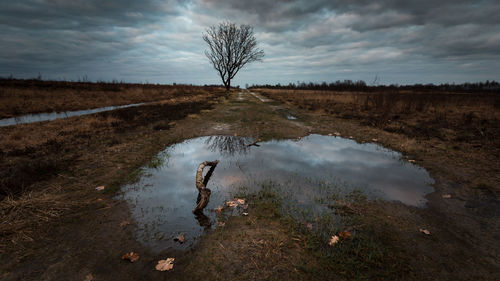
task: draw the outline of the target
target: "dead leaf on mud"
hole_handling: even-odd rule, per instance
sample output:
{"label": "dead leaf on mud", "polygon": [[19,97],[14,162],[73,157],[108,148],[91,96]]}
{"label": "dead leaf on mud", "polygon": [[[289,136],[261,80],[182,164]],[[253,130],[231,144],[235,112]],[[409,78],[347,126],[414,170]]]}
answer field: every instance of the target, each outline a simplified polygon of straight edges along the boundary
{"label": "dead leaf on mud", "polygon": [[174,237],[174,241],[176,241],[182,244],[183,243],[185,242],[185,236],[183,234],[179,234],[175,239]]}
{"label": "dead leaf on mud", "polygon": [[224,227],[225,226],[225,222],[220,222],[219,220],[218,225],[220,227]]}
{"label": "dead leaf on mud", "polygon": [[419,229],[420,232],[426,234],[426,235],[430,235],[430,231],[426,229]]}
{"label": "dead leaf on mud", "polygon": [[130,222],[126,220],[125,220],[120,223],[120,227],[124,227],[131,224],[130,223]]}
{"label": "dead leaf on mud", "polygon": [[173,269],[173,263],[175,259],[176,258],[167,258],[166,260],[162,260],[158,261],[158,263],[155,268],[156,270],[161,271],[167,271]]}
{"label": "dead leaf on mud", "polygon": [[243,199],[235,198],[231,201],[227,201],[226,204],[226,206],[231,207],[236,207],[240,205],[244,208],[245,208],[245,200]]}
{"label": "dead leaf on mud", "polygon": [[128,260],[133,263],[134,262],[138,260],[139,259],[139,255],[137,253],[131,252],[129,253],[127,253],[124,255],[122,257],[123,260]]}
{"label": "dead leaf on mud", "polygon": [[451,194],[444,194],[443,193],[442,198],[446,199],[450,199],[451,198]]}
{"label": "dead leaf on mud", "polygon": [[226,204],[226,206],[230,207],[234,207],[238,206],[238,203],[234,201],[227,201]]}
{"label": "dead leaf on mud", "polygon": [[306,226],[309,230],[312,230],[313,228],[313,224],[311,223],[307,223]]}
{"label": "dead leaf on mud", "polygon": [[340,232],[338,236],[339,236],[339,238],[343,239],[347,239],[351,238],[352,235],[350,231],[346,230],[347,231]]}
{"label": "dead leaf on mud", "polygon": [[373,142],[377,142],[379,140],[375,138],[372,139]]}
{"label": "dead leaf on mud", "polygon": [[407,161],[411,163],[416,163],[416,160],[411,159],[409,160]]}
{"label": "dead leaf on mud", "polygon": [[330,133],[329,132],[328,136],[332,136],[334,134]]}
{"label": "dead leaf on mud", "polygon": [[217,213],[221,213],[223,208],[224,207],[219,205],[215,210]]}
{"label": "dead leaf on mud", "polygon": [[241,213],[244,215],[242,216],[248,216],[250,214],[246,212]]}
{"label": "dead leaf on mud", "polygon": [[334,135],[338,136],[342,135],[338,132],[334,132]]}
{"label": "dead leaf on mud", "polygon": [[337,235],[333,235],[329,241],[328,243],[330,246],[334,246],[335,244],[339,242],[339,237]]}
{"label": "dead leaf on mud", "polygon": [[93,279],[93,275],[92,274],[88,274],[88,276],[87,274],[84,280],[85,281],[92,281]]}
{"label": "dead leaf on mud", "polygon": [[95,189],[95,190],[100,191],[104,190],[105,188],[105,186],[97,186]]}

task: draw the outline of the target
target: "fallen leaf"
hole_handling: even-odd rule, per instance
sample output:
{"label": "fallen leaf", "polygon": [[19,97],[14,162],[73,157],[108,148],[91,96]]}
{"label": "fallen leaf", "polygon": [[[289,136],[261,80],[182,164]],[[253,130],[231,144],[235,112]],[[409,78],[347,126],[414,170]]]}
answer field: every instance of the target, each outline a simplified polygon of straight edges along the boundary
{"label": "fallen leaf", "polygon": [[451,194],[444,194],[443,193],[442,198],[447,199],[451,198]]}
{"label": "fallen leaf", "polygon": [[311,223],[307,223],[306,227],[310,230],[314,229],[313,228],[313,224]]}
{"label": "fallen leaf", "polygon": [[375,138],[372,139],[373,142],[377,142],[379,140]]}
{"label": "fallen leaf", "polygon": [[139,255],[137,253],[131,252],[129,253],[127,253],[124,255],[122,257],[123,260],[128,260],[133,263],[134,262],[138,260],[139,259]]}
{"label": "fallen leaf", "polygon": [[123,227],[127,225],[130,225],[130,222],[126,220],[125,220],[120,223],[120,227]]}
{"label": "fallen leaf", "polygon": [[258,142],[261,142],[263,140],[260,138],[258,138]]}
{"label": "fallen leaf", "polygon": [[330,133],[329,132],[328,136],[332,136],[334,134]]}
{"label": "fallen leaf", "polygon": [[238,203],[235,201],[227,201],[226,204],[226,206],[230,207],[234,207],[238,206]]}
{"label": "fallen leaf", "polygon": [[349,136],[349,139],[353,139],[353,136]]}
{"label": "fallen leaf", "polygon": [[217,213],[221,213],[223,208],[224,207],[219,205],[215,210]]}
{"label": "fallen leaf", "polygon": [[338,132],[333,133],[337,136],[338,136],[342,135]]}
{"label": "fallen leaf", "polygon": [[175,259],[176,258],[167,258],[166,260],[162,260],[158,261],[158,263],[155,268],[156,270],[161,271],[167,271],[173,269],[173,263]]}
{"label": "fallen leaf", "polygon": [[348,239],[352,236],[350,232],[347,230],[339,233],[339,237],[343,239]]}
{"label": "fallen leaf", "polygon": [[339,242],[339,237],[337,235],[333,235],[329,241],[329,243],[327,243],[331,246],[332,246]]}
{"label": "fallen leaf", "polygon": [[244,212],[242,213],[244,216],[248,216],[250,214],[245,212]]}
{"label": "fallen leaf", "polygon": [[231,201],[227,201],[226,204],[226,206],[231,207],[238,207],[236,206],[241,205],[241,207],[246,208],[245,204],[245,200],[243,199],[235,198]]}
{"label": "fallen leaf", "polygon": [[408,162],[413,163],[417,162],[416,161],[416,160],[411,159],[409,160],[408,161]]}
{"label": "fallen leaf", "polygon": [[176,241],[182,244],[183,243],[185,242],[185,236],[183,234],[179,234],[178,237],[174,238],[174,241]]}
{"label": "fallen leaf", "polygon": [[224,227],[225,226],[225,222],[218,222],[218,226],[220,227]]}
{"label": "fallen leaf", "polygon": [[92,281],[93,279],[93,275],[92,274],[88,274],[88,276],[87,274],[84,280],[85,281]]}
{"label": "fallen leaf", "polygon": [[426,229],[419,229],[419,231],[427,235],[430,235],[430,231]]}
{"label": "fallen leaf", "polygon": [[105,187],[103,186],[99,186],[95,188],[97,191],[101,191],[105,189]]}
{"label": "fallen leaf", "polygon": [[237,135],[238,137],[237,133],[234,133],[235,138]]}

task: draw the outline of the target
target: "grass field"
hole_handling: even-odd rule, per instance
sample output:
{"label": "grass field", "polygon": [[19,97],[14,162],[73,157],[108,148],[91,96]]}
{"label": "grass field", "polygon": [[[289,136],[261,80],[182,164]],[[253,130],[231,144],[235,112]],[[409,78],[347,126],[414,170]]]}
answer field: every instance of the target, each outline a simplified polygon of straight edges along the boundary
{"label": "grass field", "polygon": [[[223,89],[199,87],[153,104],[84,116],[0,128],[0,216],[0,280],[149,280],[281,280],[285,278],[292,280],[417,280],[436,279],[443,280],[498,279],[498,237],[494,230],[498,227],[498,186],[500,174],[498,167],[498,97],[493,95],[426,94],[340,93],[309,91],[305,92],[262,89],[258,92],[273,100],[264,102],[246,92],[225,93]],[[340,228],[317,227],[331,219],[328,213],[314,218],[314,229],[290,216],[281,193],[272,186],[263,185],[259,192],[237,194],[247,200],[249,215],[222,218],[226,225],[206,233],[194,249],[184,252],[170,249],[150,250],[135,239],[137,226],[131,217],[128,205],[116,197],[122,184],[133,182],[142,176],[140,167],[157,165],[157,153],[172,144],[197,136],[228,135],[248,136],[265,140],[278,139],[295,139],[313,133],[326,135],[338,134],[361,143],[374,142],[402,153],[404,159],[412,159],[435,179],[434,193],[427,195],[427,208],[417,208],[394,202],[371,201],[358,194],[344,200],[346,206],[333,206],[331,210],[342,216],[345,224]],[[170,272],[154,271],[157,260],[176,257],[174,270]],[[332,247],[327,245],[330,235],[350,229],[353,236]],[[134,265],[119,258],[130,250],[139,253],[140,259]],[[421,234],[420,228],[429,229],[430,235]],[[96,186],[105,186],[104,191],[96,191]],[[288,114],[298,118],[293,120],[287,119]]]}
{"label": "grass field", "polygon": [[373,93],[361,92],[336,92],[326,91],[258,89],[256,90],[269,97],[307,110],[324,112],[341,118],[359,120],[362,124],[379,128],[389,132],[393,132],[417,138],[438,138],[445,141],[456,142],[472,142],[478,144],[495,142],[500,132],[500,95],[493,93],[480,94],[454,93],[447,93],[439,92],[435,93],[401,92],[377,92]]}
{"label": "grass field", "polygon": [[113,83],[69,82],[51,81],[29,80],[1,79],[0,84],[0,118],[6,118],[30,113],[55,112],[86,109],[118,105],[122,105],[163,100],[200,94],[206,95],[215,89],[215,87],[203,87],[183,85],[166,85],[144,84]]}

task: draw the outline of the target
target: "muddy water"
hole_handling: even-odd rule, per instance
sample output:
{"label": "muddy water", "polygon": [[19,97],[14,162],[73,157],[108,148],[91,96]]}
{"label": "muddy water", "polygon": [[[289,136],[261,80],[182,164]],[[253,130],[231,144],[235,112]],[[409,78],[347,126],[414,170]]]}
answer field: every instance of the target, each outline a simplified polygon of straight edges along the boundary
{"label": "muddy water", "polygon": [[[139,225],[138,239],[147,245],[159,251],[169,247],[184,249],[191,247],[205,230],[216,226],[217,218],[215,209],[233,196],[235,192],[243,186],[250,189],[260,187],[264,181],[278,183],[296,197],[297,203],[321,205],[321,199],[329,192],[344,192],[357,188],[370,197],[385,200],[397,201],[414,206],[424,206],[426,201],[424,195],[433,191],[431,185],[433,181],[425,170],[403,160],[400,154],[386,149],[375,144],[360,144],[348,139],[317,135],[311,135],[298,140],[292,140],[261,142],[259,147],[247,146],[253,139],[226,136],[204,137],[188,140],[168,148],[158,156],[165,161],[159,167],[143,169],[146,175],[137,183],[123,187],[124,197],[130,204],[133,216]],[[217,159],[221,160],[207,186],[212,190],[211,200],[204,212],[204,216],[195,217],[192,212],[196,204],[195,172],[200,162]],[[180,233],[185,234],[188,241],[182,245],[172,240]]]}
{"label": "muddy water", "polygon": [[124,108],[139,106],[146,103],[136,103],[138,104],[133,104],[117,106],[110,106],[91,109],[83,110],[72,111],[60,112],[56,112],[33,114],[29,114],[10,118],[0,119],[0,127],[22,124],[24,124],[36,122],[49,121],[57,119],[66,118],[77,116],[87,115],[101,112],[114,110]]}

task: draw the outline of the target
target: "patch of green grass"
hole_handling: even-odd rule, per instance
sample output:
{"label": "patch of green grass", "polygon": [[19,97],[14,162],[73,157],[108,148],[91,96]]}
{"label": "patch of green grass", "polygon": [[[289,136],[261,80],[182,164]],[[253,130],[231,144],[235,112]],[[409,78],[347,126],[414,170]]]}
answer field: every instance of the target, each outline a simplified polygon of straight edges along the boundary
{"label": "patch of green grass", "polygon": [[165,165],[168,165],[168,161],[170,157],[168,150],[164,150],[157,154],[152,157],[150,161],[146,166],[147,168],[154,169],[158,169]]}
{"label": "patch of green grass", "polygon": [[[288,188],[272,182],[262,184],[259,190],[250,193],[248,189],[237,195],[247,199],[251,208],[251,213],[256,214],[258,219],[278,220],[290,228],[290,235],[300,237],[310,255],[307,259],[313,259],[297,266],[298,270],[315,280],[403,280],[414,279],[414,276],[408,264],[407,260],[393,245],[397,238],[391,230],[391,226],[374,220],[370,217],[364,217],[362,213],[352,212],[338,212],[334,209],[320,212],[302,209],[289,202],[290,198],[284,191]],[[340,200],[355,210],[361,210],[368,199],[360,190],[356,189],[345,194],[339,194],[330,197]],[[333,246],[328,245],[329,238],[347,230],[351,233],[351,237],[343,239]],[[307,226],[308,220],[312,225]]]}
{"label": "patch of green grass", "polygon": [[107,185],[105,191],[104,189],[104,193],[109,194],[113,194],[117,192],[123,184],[132,183],[134,183],[140,180],[140,178],[144,175],[144,171],[140,166],[138,167],[133,168],[131,172],[122,174],[121,176],[113,180]]}

